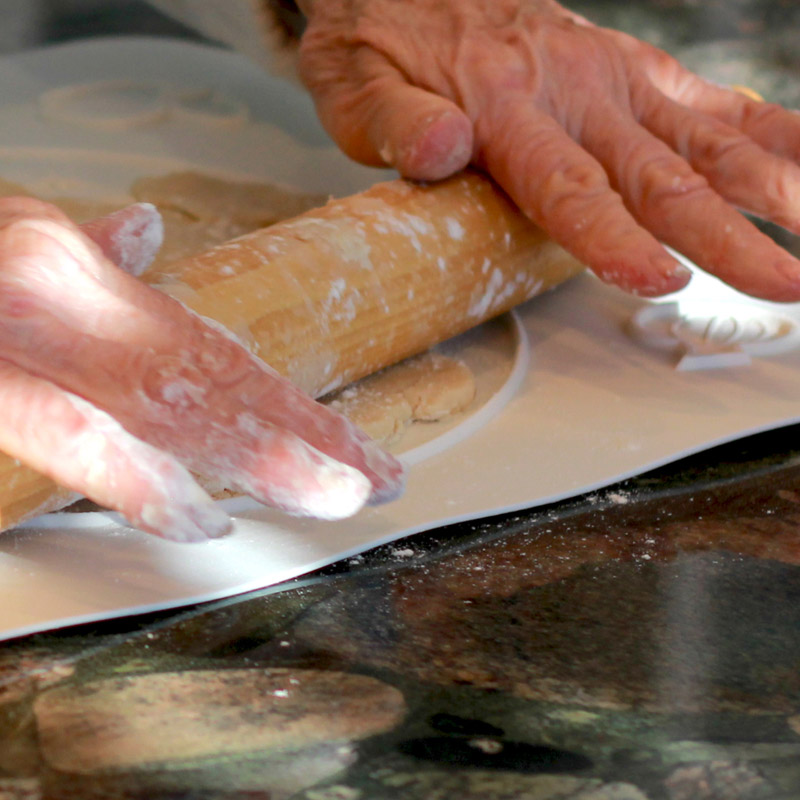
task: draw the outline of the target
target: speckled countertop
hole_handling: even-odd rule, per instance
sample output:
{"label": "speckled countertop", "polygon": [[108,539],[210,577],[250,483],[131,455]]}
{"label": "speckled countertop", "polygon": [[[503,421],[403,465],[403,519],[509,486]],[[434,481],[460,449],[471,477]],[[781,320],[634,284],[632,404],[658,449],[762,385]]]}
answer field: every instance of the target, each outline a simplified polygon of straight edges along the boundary
{"label": "speckled countertop", "polygon": [[[522,514],[443,529],[383,548],[274,590],[181,611],[34,636],[0,646],[0,799],[54,798],[401,800],[791,800],[800,798],[800,430],[795,426],[719,448],[599,493]],[[572,4],[586,15],[642,34],[678,53],[711,77],[752,85],[767,97],[800,106],[800,8],[797,2],[653,2],[634,5],[587,2]]]}

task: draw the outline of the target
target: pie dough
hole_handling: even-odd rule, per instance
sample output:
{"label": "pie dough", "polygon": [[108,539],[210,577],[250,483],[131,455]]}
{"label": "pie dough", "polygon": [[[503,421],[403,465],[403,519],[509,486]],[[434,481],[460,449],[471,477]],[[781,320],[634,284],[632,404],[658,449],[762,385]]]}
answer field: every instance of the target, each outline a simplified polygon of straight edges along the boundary
{"label": "pie dough", "polygon": [[476,384],[472,371],[462,362],[432,350],[363,379],[344,389],[326,403],[350,419],[376,441],[387,447],[398,443],[407,427],[414,422],[436,422],[467,409],[476,396]]}

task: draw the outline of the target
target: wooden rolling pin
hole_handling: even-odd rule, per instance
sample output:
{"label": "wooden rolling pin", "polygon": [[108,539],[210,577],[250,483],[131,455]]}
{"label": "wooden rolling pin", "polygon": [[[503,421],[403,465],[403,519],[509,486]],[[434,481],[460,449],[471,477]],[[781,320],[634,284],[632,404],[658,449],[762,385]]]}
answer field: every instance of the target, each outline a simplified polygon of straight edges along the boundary
{"label": "wooden rolling pin", "polygon": [[[395,180],[225,243],[197,256],[176,261],[144,276],[152,285],[176,297],[201,314],[223,323],[249,345],[252,351],[307,392],[317,397],[426,349],[503,312],[583,270],[581,265],[520,214],[493,183],[475,173],[467,172],[446,181],[426,186]],[[75,496],[8,457],[0,459],[0,528],[7,528],[28,517],[63,506]]]}

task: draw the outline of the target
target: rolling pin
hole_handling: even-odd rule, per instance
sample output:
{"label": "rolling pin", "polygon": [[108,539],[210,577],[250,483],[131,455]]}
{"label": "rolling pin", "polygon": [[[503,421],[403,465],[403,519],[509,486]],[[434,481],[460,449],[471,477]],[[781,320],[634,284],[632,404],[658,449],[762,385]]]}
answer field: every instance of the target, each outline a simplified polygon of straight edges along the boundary
{"label": "rolling pin", "polygon": [[[523,216],[492,182],[474,172],[465,172],[448,180],[427,186],[396,179],[238,238],[200,254],[168,263],[142,277],[153,286],[177,298],[198,313],[221,323],[243,340],[249,349],[312,396],[319,397],[371,373],[416,354],[504,312],[581,271],[584,267]],[[14,460],[0,453],[0,529],[8,528],[28,517],[65,506],[76,496]]]}

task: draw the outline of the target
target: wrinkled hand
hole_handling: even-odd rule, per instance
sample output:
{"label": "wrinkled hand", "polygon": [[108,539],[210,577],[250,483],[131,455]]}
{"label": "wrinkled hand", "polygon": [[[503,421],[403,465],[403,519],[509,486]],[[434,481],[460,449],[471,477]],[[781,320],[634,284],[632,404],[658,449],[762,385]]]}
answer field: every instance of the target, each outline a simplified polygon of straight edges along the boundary
{"label": "wrinkled hand", "polygon": [[134,206],[78,229],[55,208],[30,198],[0,199],[0,448],[62,484],[122,513],[136,526],[169,539],[188,541],[221,535],[230,528],[230,520],[195,482],[189,470],[214,478],[263,502],[289,512],[332,519],[352,514],[365,503],[388,500],[400,491],[403,477],[400,465],[342,417],[313,401],[263,364],[227,334],[112,264],[111,259],[133,273],[145,266],[160,244],[160,217],[151,206]]}
{"label": "wrinkled hand", "polygon": [[653,296],[676,290],[688,281],[690,273],[661,246],[665,242],[711,273],[744,292],[772,300],[800,300],[800,263],[759,232],[735,207],[759,215],[800,234],[800,115],[702,81],[661,51],[617,31],[599,28],[548,0],[300,0],[310,22],[301,42],[301,75],[312,93],[322,122],[345,153],[364,163],[392,165],[409,178],[438,180],[472,162],[489,172],[528,216],[604,280],[641,295]]}

